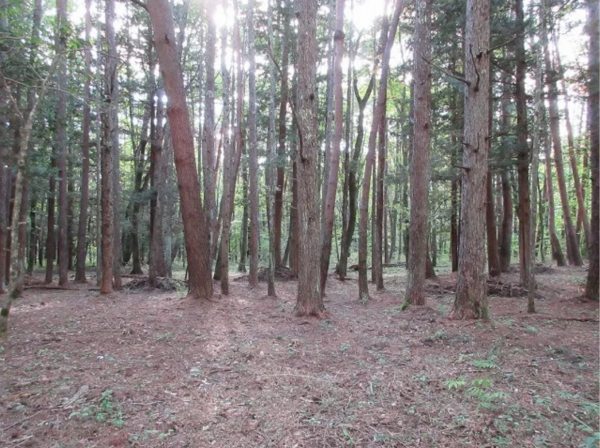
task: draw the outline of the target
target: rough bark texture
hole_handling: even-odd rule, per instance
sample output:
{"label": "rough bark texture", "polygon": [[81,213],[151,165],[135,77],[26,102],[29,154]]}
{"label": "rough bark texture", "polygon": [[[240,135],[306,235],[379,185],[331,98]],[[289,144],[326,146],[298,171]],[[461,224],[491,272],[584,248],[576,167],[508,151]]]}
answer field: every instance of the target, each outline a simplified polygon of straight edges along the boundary
{"label": "rough bark texture", "polygon": [[495,220],[496,217],[493,190],[492,174],[489,170],[488,173],[486,183],[486,224],[487,242],[488,266],[488,272],[491,277],[496,277],[501,273],[497,241],[496,223]]}
{"label": "rough bark texture", "polygon": [[[546,71],[546,83],[548,90],[548,98],[550,121],[550,129],[554,152],[554,159],[560,196],[561,201],[567,241],[567,259],[571,265],[581,266],[583,263],[571,214],[569,200],[565,180],[562,150],[562,143],[560,133],[560,118],[558,106],[557,72],[552,64],[549,51],[547,39],[544,39],[544,56]],[[547,24],[542,27],[542,34],[546,34],[548,29]],[[550,7],[546,3],[545,7],[546,11],[548,15]]]}
{"label": "rough bark texture", "polygon": [[[49,178],[47,201],[47,231],[45,248],[46,262],[44,283],[48,284],[52,283],[53,279],[54,263],[56,250],[55,217],[55,205],[56,179],[54,172],[56,168],[56,155],[53,147],[51,158],[51,171]],[[12,239],[9,234],[9,244]]]}
{"label": "rough bark texture", "polygon": [[509,271],[511,261],[512,243],[513,208],[512,190],[509,178],[509,173],[506,169],[501,172],[502,198],[502,220],[500,228],[499,259],[501,271],[505,273]]}
{"label": "rough bark texture", "polygon": [[213,292],[210,264],[208,220],[203,215],[199,184],[195,160],[193,137],[186,100],[182,71],[177,52],[172,14],[167,0],[151,0],[147,3],[153,27],[157,52],[163,78],[165,91],[169,100],[167,111],[171,132],[175,163],[177,174],[189,274],[190,296],[194,298],[211,299]]}
{"label": "rough bark texture", "polygon": [[68,281],[68,262],[69,258],[68,247],[68,220],[67,185],[68,181],[67,168],[67,157],[68,151],[67,140],[67,64],[65,50],[66,50],[67,6],[67,0],[57,0],[56,5],[57,12],[56,23],[57,30],[55,46],[57,52],[62,54],[57,73],[57,82],[56,131],[55,136],[58,153],[59,183],[59,192],[58,196],[59,204],[58,242],[59,264],[59,285],[65,285]]}
{"label": "rough bark texture", "polygon": [[458,319],[479,319],[488,317],[487,302],[487,291],[485,275],[485,212],[488,142],[489,75],[490,9],[490,0],[467,0],[465,40],[465,78],[468,84],[464,86],[465,99],[464,108],[464,123],[461,206],[459,260],[457,288],[452,317]]}
{"label": "rough bark texture", "polygon": [[344,21],[344,10],[345,0],[336,0],[336,16],[334,38],[333,75],[334,117],[334,125],[333,142],[330,154],[329,167],[327,182],[326,200],[324,204],[324,225],[322,231],[321,273],[320,282],[321,293],[324,294],[329,268],[334,220],[336,196],[338,179],[340,151],[343,129],[343,96],[342,85],[343,75],[342,62],[344,51],[344,41],[345,37],[343,29]]}
{"label": "rough bark texture", "polygon": [[589,258],[588,274],[585,294],[588,299],[599,301],[599,274],[600,268],[599,264],[600,200],[599,181],[600,173],[599,169],[600,161],[600,133],[599,128],[600,114],[599,73],[600,66],[599,61],[600,46],[599,41],[599,17],[598,2],[594,0],[588,0],[589,16],[588,15],[587,31],[589,35],[589,49],[588,62],[589,66],[588,87],[588,120],[590,151],[590,164],[592,177],[591,206],[592,214],[590,239],[588,248]]}
{"label": "rough bark texture", "polygon": [[395,37],[400,15],[404,5],[403,0],[396,0],[393,16],[389,30],[389,34],[382,38],[381,42],[385,45],[381,66],[381,77],[369,139],[368,149],[365,164],[360,207],[359,230],[359,300],[364,301],[369,298],[367,275],[367,242],[368,210],[369,194],[371,179],[374,163],[376,140],[378,128],[382,123],[382,119],[384,114],[387,86],[387,81],[389,73],[389,61],[392,47],[394,43]]}
{"label": "rough bark texture", "polygon": [[259,241],[259,202],[258,179],[258,144],[256,114],[257,116],[256,77],[255,46],[254,35],[254,0],[250,0],[248,6],[248,34],[249,56],[249,113],[248,117],[249,137],[249,174],[250,188],[249,192],[250,196],[250,223],[249,246],[250,253],[249,274],[249,283],[251,287],[258,287]]}
{"label": "rough bark texture", "polygon": [[[528,144],[527,101],[525,88],[526,66],[526,59],[524,41],[525,32],[518,32],[515,40],[516,66],[516,85],[515,96],[517,120],[517,156],[518,164],[517,168],[518,188],[519,247],[519,264],[520,284],[525,287],[529,284],[530,248],[530,209],[529,172],[530,157]],[[520,31],[524,28],[523,0],[515,0],[515,9],[517,26]]]}
{"label": "rough bark texture", "polygon": [[316,36],[317,26],[317,4],[312,0],[299,0],[297,13],[298,23],[297,63],[296,68],[298,76],[298,101],[297,122],[299,138],[299,148],[297,156],[298,184],[299,244],[299,265],[297,299],[295,310],[296,315],[301,316],[309,315],[322,317],[325,309],[320,289],[320,231],[318,183],[318,162],[316,77],[317,56],[318,52]]}
{"label": "rough bark texture", "polygon": [[215,170],[215,153],[216,149],[215,140],[215,75],[216,45],[217,35],[216,24],[212,17],[217,5],[216,0],[209,0],[205,2],[207,21],[206,47],[204,57],[204,62],[206,78],[205,86],[204,121],[202,139],[202,167],[204,198],[204,211],[206,222],[209,241],[208,249],[213,247],[213,240],[218,237],[214,232],[216,223],[215,186],[213,181]]}
{"label": "rough bark texture", "polygon": [[408,280],[406,292],[406,301],[413,305],[425,305],[425,276],[427,253],[428,215],[429,163],[429,151],[431,128],[431,70],[429,62],[431,58],[431,37],[430,32],[431,0],[416,0],[416,16],[414,46],[414,72],[413,76],[415,80],[414,93],[414,144],[411,155],[410,178],[410,199],[411,203],[409,229],[409,247]]}
{"label": "rough bark texture", "polygon": [[[81,149],[82,166],[81,179],[81,189],[79,207],[79,213],[77,234],[76,265],[75,281],[85,283],[86,281],[86,252],[87,246],[86,242],[88,213],[89,193],[90,149],[91,110],[89,100],[83,102],[82,138]],[[87,44],[84,50],[86,64],[85,66],[83,91],[85,98],[91,98],[92,58],[91,47]],[[86,0],[85,29],[85,40],[89,43],[91,32],[91,6],[92,0]]]}
{"label": "rough bark texture", "polygon": [[552,258],[556,261],[558,266],[565,266],[566,264],[564,255],[556,232],[555,215],[554,190],[552,176],[552,160],[551,155],[550,142],[548,138],[544,136],[544,142],[546,177],[546,187],[548,206],[548,230],[551,244]]}
{"label": "rough bark texture", "polygon": [[290,8],[287,0],[283,3],[282,12],[283,27],[282,48],[281,74],[280,85],[280,98],[278,124],[277,172],[274,211],[274,241],[275,263],[277,267],[282,265],[281,246],[282,235],[283,205],[285,174],[285,153],[287,130],[286,119],[287,121],[288,93],[288,78],[290,27]]}

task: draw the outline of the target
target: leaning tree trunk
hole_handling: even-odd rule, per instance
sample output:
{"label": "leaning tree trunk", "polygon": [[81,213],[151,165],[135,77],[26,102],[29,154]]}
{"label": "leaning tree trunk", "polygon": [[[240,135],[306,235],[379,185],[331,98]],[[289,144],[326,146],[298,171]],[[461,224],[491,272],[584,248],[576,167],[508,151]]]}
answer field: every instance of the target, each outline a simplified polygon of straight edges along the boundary
{"label": "leaning tree trunk", "polygon": [[368,205],[371,176],[373,169],[375,153],[376,140],[378,128],[382,123],[382,118],[384,114],[391,49],[394,43],[395,37],[400,15],[404,5],[403,0],[396,0],[395,7],[388,35],[382,34],[382,46],[385,45],[382,58],[380,83],[376,103],[369,139],[368,149],[365,164],[360,206],[359,235],[359,300],[364,301],[369,298],[367,275],[367,249]]}
{"label": "leaning tree trunk", "polygon": [[342,85],[343,75],[342,62],[344,51],[344,41],[345,37],[343,29],[344,23],[344,10],[345,0],[336,0],[336,14],[334,38],[333,75],[334,116],[334,128],[333,143],[330,154],[324,209],[324,225],[322,231],[322,248],[320,269],[321,269],[320,285],[321,293],[324,294],[329,269],[335,211],[336,195],[338,179],[340,151],[343,129],[343,100]]}
{"label": "leaning tree trunk", "polygon": [[414,138],[414,147],[412,153],[410,169],[410,189],[411,203],[409,229],[409,248],[408,281],[406,292],[406,302],[412,305],[425,305],[425,279],[427,256],[429,167],[429,154],[431,127],[431,70],[429,62],[431,58],[431,37],[430,33],[431,11],[432,7],[431,0],[425,0],[416,2],[417,15],[415,28],[414,71],[413,76],[416,80],[414,88],[414,122],[413,126]]}
{"label": "leaning tree trunk", "polygon": [[317,123],[316,71],[318,50],[317,45],[317,4],[312,0],[299,0],[297,14],[298,24],[297,61],[296,67],[298,79],[297,124],[299,139],[299,149],[297,154],[299,235],[299,264],[297,298],[295,312],[297,316],[313,316],[322,317],[325,310],[320,289],[320,230],[317,157],[318,148]]}
{"label": "leaning tree trunk", "polygon": [[599,273],[600,269],[599,262],[600,193],[599,189],[600,163],[600,134],[599,130],[600,114],[599,75],[599,55],[600,51],[599,34],[598,1],[588,0],[588,30],[590,41],[589,45],[588,66],[589,75],[588,80],[588,122],[590,149],[590,161],[592,185],[591,204],[592,213],[590,242],[588,247],[589,259],[588,275],[585,294],[588,299],[599,301]]}
{"label": "leaning tree trunk", "polygon": [[452,317],[456,319],[479,319],[488,317],[487,300],[487,288],[485,274],[485,212],[487,165],[489,131],[488,127],[490,50],[490,0],[468,0],[465,36],[465,86],[463,155],[459,260],[457,287]]}
{"label": "leaning tree trunk", "polygon": [[169,101],[167,112],[170,126],[178,184],[189,274],[189,296],[193,298],[211,299],[213,292],[210,263],[210,244],[208,221],[203,214],[194,150],[194,142],[187,104],[182,70],[177,51],[173,20],[168,0],[149,0],[147,4],[154,31],[156,48],[163,78],[165,91]]}
{"label": "leaning tree trunk", "polygon": [[[550,129],[554,152],[554,159],[561,202],[566,233],[567,243],[567,258],[570,264],[580,267],[583,263],[571,214],[569,200],[565,180],[562,150],[562,143],[560,133],[560,117],[558,107],[557,73],[551,62],[547,39],[544,39],[544,56],[546,71],[546,83],[548,90],[548,97],[550,120]],[[547,34],[548,27],[546,13],[543,18],[542,34]],[[548,0],[545,0],[545,8],[547,14],[550,8],[547,4]]]}

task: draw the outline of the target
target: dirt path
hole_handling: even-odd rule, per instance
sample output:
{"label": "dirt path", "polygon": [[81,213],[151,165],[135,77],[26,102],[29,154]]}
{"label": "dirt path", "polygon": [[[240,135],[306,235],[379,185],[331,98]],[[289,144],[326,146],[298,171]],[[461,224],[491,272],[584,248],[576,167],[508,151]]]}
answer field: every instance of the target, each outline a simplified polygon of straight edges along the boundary
{"label": "dirt path", "polygon": [[[181,301],[178,294],[143,290],[100,297],[95,290],[28,290],[13,310],[9,338],[0,345],[0,447],[102,447],[121,446],[150,447],[339,447],[343,446],[436,447],[562,447],[597,446],[598,428],[598,305],[579,301],[585,270],[555,268],[539,276],[538,316],[526,315],[526,298],[490,297],[491,322],[457,322],[446,319],[454,297],[433,284],[427,307],[400,311],[405,275],[400,269],[389,272],[384,293],[372,293],[373,299],[365,305],[357,300],[357,282],[330,279],[326,304],[332,318],[321,322],[293,318],[296,282],[277,283],[278,298],[266,298],[266,284],[251,292],[243,281],[233,283],[231,296],[206,305]],[[445,273],[436,284],[452,284],[453,276]]]}

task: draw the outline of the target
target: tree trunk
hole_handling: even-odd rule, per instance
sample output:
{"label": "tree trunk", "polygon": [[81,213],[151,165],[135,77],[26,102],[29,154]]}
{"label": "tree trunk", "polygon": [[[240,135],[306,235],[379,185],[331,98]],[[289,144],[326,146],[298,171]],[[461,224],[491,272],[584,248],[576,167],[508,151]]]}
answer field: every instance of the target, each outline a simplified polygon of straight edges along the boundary
{"label": "tree trunk", "polygon": [[297,316],[311,316],[322,317],[325,310],[320,289],[320,267],[320,229],[317,156],[318,149],[317,130],[316,70],[318,49],[317,44],[317,3],[311,0],[299,0],[297,7],[298,28],[297,59],[296,68],[298,77],[297,126],[299,138],[299,150],[296,158],[297,168],[299,231],[299,264],[297,298],[295,312]]}
{"label": "tree trunk", "polygon": [[[55,151],[53,147],[51,159],[51,170],[49,182],[49,186],[47,204],[47,220],[46,253],[45,279],[43,283],[48,284],[52,283],[53,279],[54,264],[56,248],[55,219],[55,202],[56,180],[54,173],[57,167]],[[9,241],[12,241],[12,234],[11,236]]]}
{"label": "tree trunk", "polygon": [[[248,249],[248,234],[249,212],[248,183],[248,170],[247,161],[245,160],[242,167],[242,195],[243,209],[241,230],[240,249],[240,258],[238,266],[238,272],[246,272],[247,257]],[[238,123],[242,119],[238,117]],[[246,154],[245,148],[243,153]],[[237,132],[241,132],[241,130]]]}
{"label": "tree trunk", "polygon": [[498,251],[496,225],[495,221],[496,217],[493,190],[492,172],[488,170],[488,173],[486,183],[486,221],[487,243],[488,267],[488,272],[491,277],[495,277],[500,275],[501,271]]}
{"label": "tree trunk", "polygon": [[343,75],[342,62],[344,51],[344,10],[345,0],[336,0],[336,14],[334,38],[333,75],[334,119],[334,128],[333,143],[330,154],[329,169],[324,207],[324,225],[322,231],[322,240],[320,289],[322,294],[325,295],[325,288],[329,269],[332,239],[339,168],[339,162],[343,128],[343,96],[342,87]]}
{"label": "tree trunk", "polygon": [[429,153],[431,126],[431,70],[429,62],[431,58],[431,37],[430,33],[431,13],[431,0],[425,0],[416,2],[416,13],[414,43],[414,62],[413,77],[415,81],[413,102],[414,100],[414,147],[412,151],[410,170],[410,200],[411,204],[409,230],[409,250],[408,279],[406,293],[406,303],[413,305],[425,305],[425,276],[427,253],[429,173],[430,168]]}
{"label": "tree trunk", "polygon": [[7,282],[6,273],[6,248],[8,228],[7,227],[8,216],[10,197],[9,199],[10,189],[9,185],[11,176],[9,168],[2,162],[0,165],[0,294],[4,293],[5,291],[4,287]]}
{"label": "tree trunk", "polygon": [[370,184],[374,161],[376,140],[378,128],[382,125],[382,121],[384,113],[386,100],[387,82],[389,71],[389,61],[391,53],[391,49],[394,43],[395,37],[400,15],[404,5],[403,0],[396,0],[395,7],[389,31],[389,35],[382,33],[381,48],[385,48],[383,55],[381,66],[381,76],[376,105],[369,138],[368,151],[365,163],[360,210],[359,233],[359,300],[364,301],[369,298],[367,275],[367,237],[368,215],[368,205]]}
{"label": "tree trunk", "polygon": [[378,132],[378,141],[376,180],[374,182],[374,193],[375,205],[373,209],[374,221],[375,226],[373,230],[375,243],[373,253],[372,270],[374,277],[373,281],[376,285],[377,290],[380,291],[384,289],[383,276],[383,246],[384,234],[383,230],[384,224],[384,181],[386,153],[386,128],[387,124],[385,108],[384,107]]}
{"label": "tree trunk", "polygon": [[[521,285],[526,287],[529,283],[530,249],[530,214],[529,170],[530,156],[528,143],[527,102],[525,87],[526,67],[526,58],[524,42],[524,32],[518,32],[515,41],[516,65],[516,85],[515,96],[517,120],[517,150],[518,206],[519,232],[519,272]],[[519,30],[524,30],[523,0],[515,0],[516,25]]]}
{"label": "tree trunk", "polygon": [[[90,146],[91,109],[89,101],[84,101],[83,106],[82,138],[81,151],[82,162],[81,183],[81,192],[79,209],[80,211],[78,223],[77,238],[77,254],[75,282],[86,283],[86,244],[89,197]],[[92,58],[91,47],[86,45],[84,52],[86,62],[84,76],[84,96],[91,99]],[[92,0],[86,0],[85,31],[85,41],[89,42],[91,34],[91,6]]]}
{"label": "tree trunk", "polygon": [[461,205],[459,264],[456,296],[452,313],[454,319],[479,319],[488,317],[487,302],[487,288],[485,274],[485,212],[488,145],[489,88],[490,50],[490,0],[468,0],[466,10],[465,49],[465,86],[463,155]]}
{"label": "tree trunk", "polygon": [[[557,73],[551,62],[547,39],[544,39],[544,55],[546,71],[546,83],[548,90],[548,96],[550,120],[550,128],[554,152],[554,159],[557,175],[557,179],[562,207],[564,224],[566,229],[567,247],[567,259],[571,265],[581,266],[583,263],[574,226],[572,220],[568,195],[565,182],[562,151],[562,145],[560,133],[560,119],[558,107]],[[547,33],[548,27],[546,22],[547,18],[545,13],[542,29],[542,34]],[[545,8],[549,14],[548,0],[545,0]]]}
{"label": "tree trunk", "polygon": [[56,0],[57,13],[56,20],[56,53],[63,53],[58,69],[57,78],[57,96],[56,115],[55,142],[58,152],[59,186],[58,200],[59,204],[58,242],[59,264],[59,285],[63,286],[67,284],[68,280],[68,209],[67,198],[68,194],[67,187],[68,178],[67,173],[67,97],[67,64],[65,52],[67,43],[66,29],[68,25],[67,20],[67,0]]}
{"label": "tree trunk", "polygon": [[285,0],[282,6],[283,24],[281,73],[280,86],[280,99],[278,125],[277,171],[274,210],[274,228],[273,232],[274,238],[275,266],[282,265],[281,251],[283,208],[284,187],[285,177],[285,150],[287,131],[287,127],[286,122],[288,102],[288,79],[290,24],[290,6],[288,0]]}
{"label": "tree trunk", "polygon": [[503,212],[500,233],[501,237],[501,241],[499,245],[499,256],[501,272],[505,273],[509,271],[511,261],[512,243],[513,209],[513,204],[511,187],[508,170],[504,169],[501,174],[502,196],[502,206]]}
{"label": "tree trunk", "polygon": [[[204,197],[204,211],[209,241],[208,248],[213,248],[213,242],[218,236],[215,232],[216,216],[215,193],[215,185],[213,181],[215,174],[215,105],[215,70],[217,31],[215,21],[210,18],[217,6],[216,0],[208,0],[205,4],[206,9],[207,25],[206,46],[204,56],[205,71],[206,75],[205,90],[205,97],[204,120],[202,144],[202,162]],[[209,257],[212,264],[212,251],[209,249]]]}
{"label": "tree trunk", "polygon": [[189,274],[189,296],[193,298],[210,299],[213,293],[209,251],[200,249],[210,247],[208,220],[203,215],[199,184],[195,160],[192,129],[191,129],[181,66],[178,57],[172,14],[167,0],[150,0],[147,4],[154,31],[156,48],[164,82],[165,91],[169,100],[167,111],[171,132],[175,163],[177,174]]}
{"label": "tree trunk", "polygon": [[258,144],[256,114],[257,116],[256,77],[255,46],[254,33],[254,0],[249,0],[248,9],[248,25],[249,65],[249,113],[248,117],[249,135],[249,153],[250,207],[250,225],[249,246],[250,252],[249,285],[254,288],[258,286],[259,244],[259,216],[258,165]]}
{"label": "tree trunk", "polygon": [[588,245],[589,263],[585,295],[589,300],[599,301],[599,257],[600,199],[599,182],[600,172],[599,168],[600,162],[600,139],[599,124],[600,120],[599,73],[599,55],[600,51],[599,34],[598,1],[588,0],[588,18],[587,29],[589,34],[588,73],[588,123],[590,155],[591,181],[591,208],[592,212],[590,240]]}

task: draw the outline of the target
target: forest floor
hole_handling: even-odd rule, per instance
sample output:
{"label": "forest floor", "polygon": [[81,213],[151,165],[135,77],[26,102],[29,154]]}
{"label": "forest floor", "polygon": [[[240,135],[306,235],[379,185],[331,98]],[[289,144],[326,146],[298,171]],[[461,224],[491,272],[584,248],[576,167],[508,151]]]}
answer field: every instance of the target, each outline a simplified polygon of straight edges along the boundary
{"label": "forest floor", "polygon": [[[366,304],[358,300],[356,278],[343,283],[330,276],[325,303],[331,318],[321,321],[293,317],[297,282],[277,282],[277,298],[266,297],[266,283],[251,291],[243,279],[232,282],[232,294],[204,305],[179,299],[184,293],[136,289],[101,297],[92,285],[73,285],[70,290],[43,289],[33,280],[11,312],[9,337],[0,343],[0,447],[225,447],[558,447],[598,447],[599,346],[598,304],[581,300],[586,272],[583,268],[550,268],[539,276],[538,315],[526,314],[526,298],[491,296],[489,322],[455,321],[447,319],[453,300],[454,275],[443,271],[436,282],[430,282],[427,306],[400,311],[407,276],[403,269],[386,269],[386,290],[378,293],[371,284],[372,298]],[[516,274],[502,276],[504,284],[517,284]]]}

